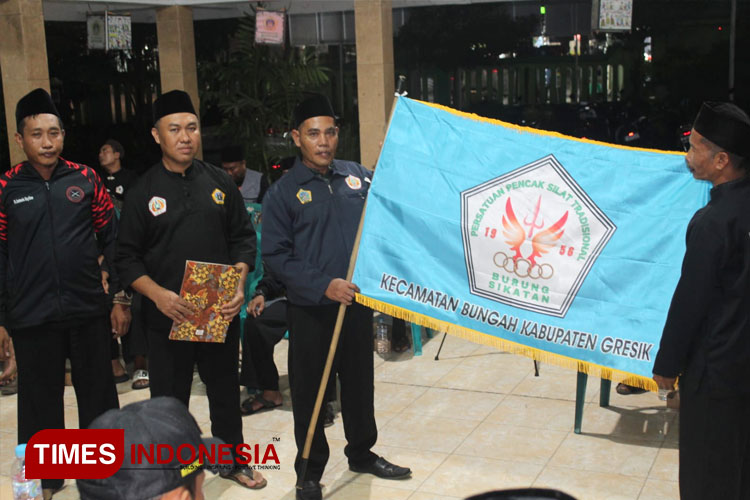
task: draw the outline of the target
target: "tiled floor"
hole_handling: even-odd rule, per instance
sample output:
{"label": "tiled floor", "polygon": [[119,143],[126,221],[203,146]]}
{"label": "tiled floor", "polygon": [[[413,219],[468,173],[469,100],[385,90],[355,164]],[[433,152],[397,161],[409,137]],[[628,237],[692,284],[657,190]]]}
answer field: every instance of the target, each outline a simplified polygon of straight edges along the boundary
{"label": "tiled floor", "polygon": [[[413,477],[405,481],[388,481],[349,472],[343,450],[345,441],[340,417],[327,432],[332,454],[324,476],[324,498],[347,500],[371,499],[436,500],[460,499],[486,490],[533,486],[558,488],[581,500],[608,499],[666,500],[679,498],[677,484],[677,414],[663,408],[654,393],[624,397],[612,392],[610,408],[598,407],[598,383],[589,382],[581,436],[573,433],[576,373],[553,366],[543,364],[540,377],[534,377],[532,361],[448,336],[438,361],[433,360],[441,337],[426,342],[423,356],[413,357],[410,352],[386,358],[375,355],[375,406],[380,438],[374,450],[394,462],[413,468]],[[208,499],[293,499],[295,479],[293,468],[295,447],[286,373],[286,340],[275,350],[286,398],[283,408],[243,418],[245,443],[274,443],[281,462],[281,471],[267,471],[268,487],[259,491],[249,491],[216,477],[208,477],[204,490]],[[0,397],[0,500],[11,498],[9,473],[16,434],[16,396]],[[210,430],[208,407],[203,385],[195,382],[190,409],[205,432]],[[148,391],[131,391],[129,383],[119,384],[121,406],[148,397]],[[74,391],[69,386],[66,390],[66,417],[70,427],[77,422]],[[74,482],[68,480],[68,486],[56,498],[60,500],[78,498]]]}

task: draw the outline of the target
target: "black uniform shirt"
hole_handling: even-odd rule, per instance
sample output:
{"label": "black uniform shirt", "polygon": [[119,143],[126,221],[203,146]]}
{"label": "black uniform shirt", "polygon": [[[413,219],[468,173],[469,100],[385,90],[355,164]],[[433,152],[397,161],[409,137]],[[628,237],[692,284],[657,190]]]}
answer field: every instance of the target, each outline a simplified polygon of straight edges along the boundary
{"label": "black uniform shirt", "polygon": [[137,173],[122,168],[113,174],[108,173],[106,170],[102,169],[101,174],[102,179],[107,190],[118,209],[121,209],[125,194],[137,179]]}
{"label": "black uniform shirt", "polygon": [[295,305],[317,305],[334,303],[324,295],[330,282],[335,278],[345,278],[360,218],[373,173],[355,162],[336,160],[332,162],[330,176],[317,175],[297,158],[292,169],[268,189],[263,201],[263,222],[261,242],[263,261],[286,287],[288,300]]}
{"label": "black uniform shirt", "polygon": [[[168,171],[161,162],[145,173],[130,190],[124,205],[118,239],[117,268],[124,286],[128,286],[141,276],[147,275],[161,286],[179,293],[187,260],[225,264],[246,263],[252,271],[255,262],[256,236],[240,194],[230,177],[216,167],[194,159],[193,165],[187,169],[184,175]],[[168,329],[172,322],[158,310],[152,301],[145,299],[143,309],[151,327]]]}
{"label": "black uniform shirt", "polygon": [[750,378],[750,178],[743,178],[716,186],[712,189],[710,202],[693,216],[687,229],[686,247],[681,276],[673,297],[653,370],[655,374],[670,377],[681,375],[691,388],[696,388],[703,380],[707,385],[708,391],[718,397],[750,392],[747,382]]}

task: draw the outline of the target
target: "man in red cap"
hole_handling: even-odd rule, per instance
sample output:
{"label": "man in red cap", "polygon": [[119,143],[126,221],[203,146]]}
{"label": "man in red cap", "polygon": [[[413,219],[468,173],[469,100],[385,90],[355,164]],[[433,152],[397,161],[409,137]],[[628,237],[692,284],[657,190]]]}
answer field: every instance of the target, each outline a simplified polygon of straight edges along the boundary
{"label": "man in red cap", "polygon": [[673,297],[653,370],[655,380],[661,389],[673,389],[678,375],[680,379],[680,491],[682,500],[717,498],[724,500],[750,499],[750,387],[747,383],[750,378],[750,179],[747,175],[750,158],[750,117],[733,103],[703,103],[693,126],[686,163],[694,178],[712,183],[710,202],[694,215],[687,228],[686,247],[681,276]]}
{"label": "man in red cap", "polygon": [[[59,114],[49,94],[44,89],[36,89],[22,98],[16,108],[17,133],[14,138],[28,158],[0,176],[0,353],[6,352],[9,331],[12,336],[18,368],[18,441],[25,444],[38,430],[65,427],[63,406],[65,359],[70,358],[73,383],[77,398],[80,429],[87,427],[95,417],[109,409],[119,407],[110,362],[110,338],[107,317],[107,298],[102,283],[98,257],[102,254],[111,265],[114,258],[116,223],[113,205],[102,181],[92,168],[62,159],[64,131]],[[111,313],[112,333],[116,336],[126,334],[129,323],[129,305],[116,302]],[[63,485],[63,479],[44,479],[42,483],[46,499]],[[118,290],[117,275],[112,273],[112,293]]]}

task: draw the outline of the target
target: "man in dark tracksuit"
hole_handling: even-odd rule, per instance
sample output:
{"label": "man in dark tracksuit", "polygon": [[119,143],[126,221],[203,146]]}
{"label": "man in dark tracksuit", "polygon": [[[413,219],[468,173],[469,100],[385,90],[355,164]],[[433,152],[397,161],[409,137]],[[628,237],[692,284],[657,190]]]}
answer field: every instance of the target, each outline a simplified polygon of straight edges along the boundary
{"label": "man in dark tracksuit", "polygon": [[[290,342],[289,349],[289,370],[296,441],[298,450],[295,466],[298,476],[302,473],[302,454],[340,303],[348,305],[341,334],[334,371],[340,378],[342,413],[347,444],[345,450],[351,471],[371,473],[381,478],[398,479],[409,477],[411,471],[388,462],[370,451],[377,438],[373,398],[372,310],[352,302],[359,288],[345,279],[348,265],[365,199],[372,176],[370,171],[355,162],[334,160],[338,139],[338,130],[331,105],[325,97],[314,96],[299,104],[295,110],[293,138],[301,154],[288,174],[271,186],[264,200],[264,217],[261,241],[263,261],[287,289]],[[296,492],[298,499],[321,499],[320,481],[329,455],[321,418],[317,421],[303,487]]]}
{"label": "man in dark tracksuit", "polygon": [[[16,111],[17,129],[16,140],[28,159],[0,176],[0,347],[4,353],[9,329],[12,336],[18,368],[18,441],[25,444],[38,430],[65,427],[63,399],[66,356],[71,360],[72,379],[78,403],[79,427],[84,429],[96,417],[106,410],[119,407],[110,364],[110,338],[107,317],[107,298],[104,291],[98,257],[103,254],[109,262],[113,261],[116,229],[113,205],[99,176],[91,168],[61,159],[64,133],[59,115],[47,91],[37,88],[19,101]],[[113,308],[111,329],[117,334],[126,333],[129,312],[127,305],[119,304]],[[42,480],[45,498],[64,485],[62,479]]]}
{"label": "man in dark tracksuit", "polygon": [[[124,204],[118,238],[117,268],[124,283],[143,295],[142,309],[147,331],[151,397],[170,396],[178,398],[187,406],[189,402],[195,362],[206,385],[213,434],[234,447],[243,443],[242,422],[239,407],[238,363],[239,353],[239,320],[236,316],[244,301],[244,283],[249,269],[254,266],[256,237],[239,191],[228,176],[218,168],[195,159],[201,140],[198,120],[189,97],[185,92],[175,90],[162,95],[155,103],[155,123],[152,133],[162,150],[162,161],[144,173],[130,190]],[[192,311],[190,304],[179,296],[187,260],[234,265],[241,269],[241,279],[236,296],[220,310],[226,319],[232,319],[224,344],[169,340],[172,323],[182,323]],[[234,469],[221,475],[249,488],[262,488],[266,483],[262,475],[238,464]]]}
{"label": "man in dark tracksuit", "polygon": [[694,123],[686,162],[695,179],[710,181],[713,186],[709,203],[694,215],[688,226],[682,273],[673,297],[653,371],[655,380],[661,389],[672,389],[678,375],[680,392],[680,492],[682,500],[699,499],[743,500],[750,498],[750,338],[750,177],[746,176],[750,155],[750,118],[735,105],[724,103],[704,103]]}

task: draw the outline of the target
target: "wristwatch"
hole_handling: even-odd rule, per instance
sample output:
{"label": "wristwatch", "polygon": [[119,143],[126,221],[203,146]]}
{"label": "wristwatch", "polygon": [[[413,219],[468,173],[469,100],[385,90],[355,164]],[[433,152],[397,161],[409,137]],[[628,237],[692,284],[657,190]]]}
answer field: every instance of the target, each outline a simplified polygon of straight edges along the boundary
{"label": "wristwatch", "polygon": [[113,300],[113,304],[119,304],[129,306],[132,304],[132,293],[128,293],[123,289],[114,295]]}

